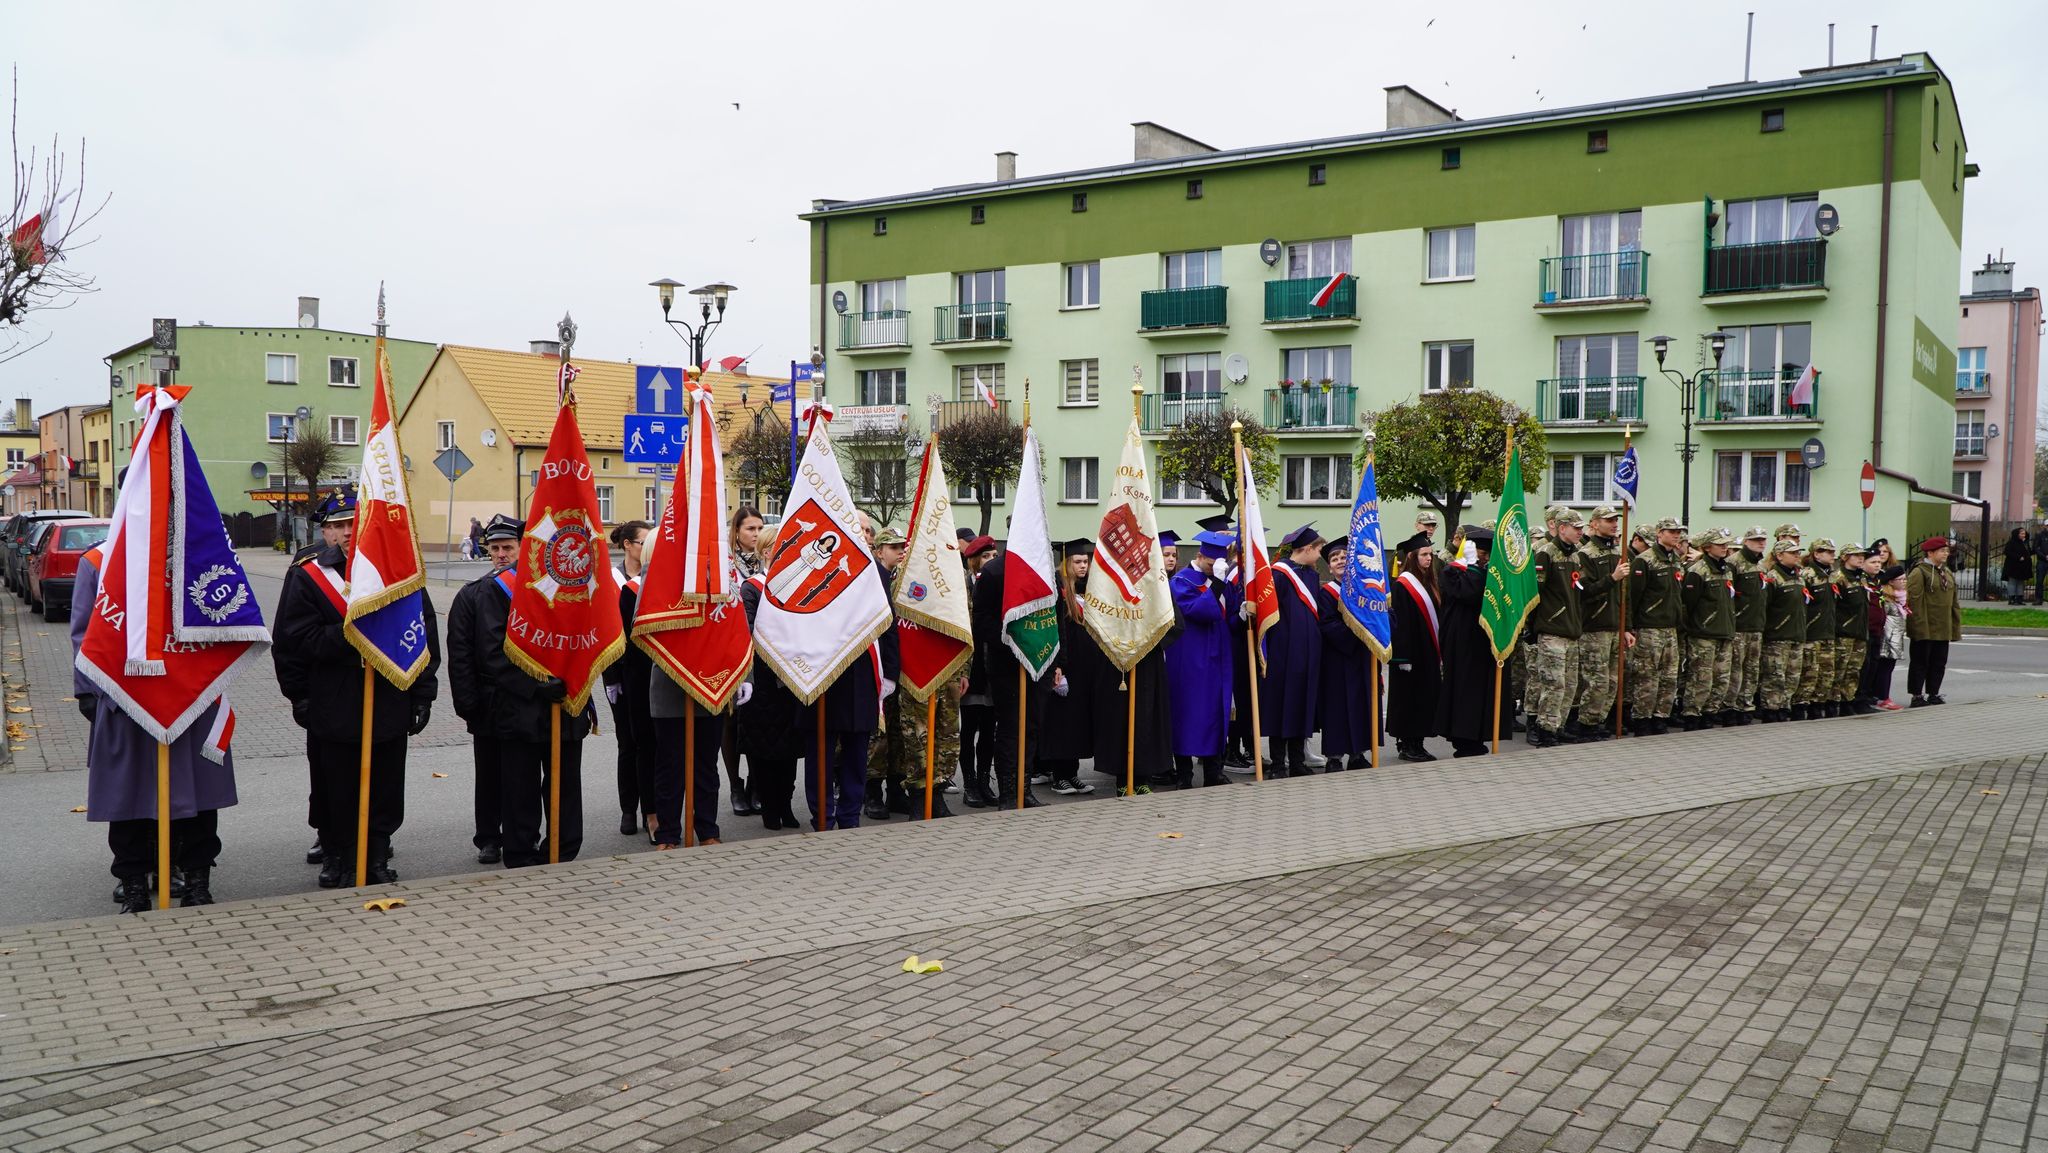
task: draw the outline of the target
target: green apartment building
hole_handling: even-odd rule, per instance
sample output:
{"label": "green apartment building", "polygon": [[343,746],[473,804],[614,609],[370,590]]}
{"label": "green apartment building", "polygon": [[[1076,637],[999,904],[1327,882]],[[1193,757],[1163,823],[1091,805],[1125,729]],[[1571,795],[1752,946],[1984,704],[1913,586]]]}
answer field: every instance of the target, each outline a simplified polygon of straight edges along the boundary
{"label": "green apartment building", "polygon": [[[359,468],[361,448],[369,420],[375,368],[375,336],[320,327],[318,299],[301,297],[296,326],[262,327],[181,323],[177,333],[177,383],[193,386],[183,405],[184,418],[201,459],[209,485],[224,514],[268,515],[276,506],[260,494],[283,490],[280,448],[296,432],[302,407],[336,445],[341,456],[332,480],[348,478]],[[152,345],[146,338],[109,356],[115,470],[125,467],[141,423],[133,408],[136,385],[163,376],[151,367]],[[393,374],[394,402],[402,412],[437,350],[433,343],[392,338],[386,341]],[[303,492],[304,479],[294,478],[293,486]]]}
{"label": "green apartment building", "polygon": [[[1931,57],[1915,55],[1689,92],[1465,122],[1406,87],[1388,89],[1388,129],[1358,136],[1222,151],[1145,122],[1131,164],[1018,178],[1012,154],[998,154],[997,181],[861,200],[817,201],[809,214],[815,339],[827,358],[828,397],[874,421],[894,405],[906,424],[941,423],[974,401],[977,375],[1017,414],[1026,377],[1045,456],[1054,537],[1092,534],[1128,417],[1133,367],[1142,375],[1144,429],[1160,436],[1189,414],[1237,406],[1258,415],[1281,441],[1281,484],[1261,495],[1272,532],[1312,519],[1335,537],[1354,493],[1356,455],[1373,412],[1432,389],[1481,387],[1535,412],[1546,425],[1549,457],[1537,498],[1587,507],[1607,500],[1610,463],[1630,425],[1642,464],[1641,512],[1680,513],[1684,398],[1693,400],[1692,524],[1802,523],[1810,535],[1860,536],[1859,470],[1867,458],[1880,470],[1868,532],[1898,540],[1949,525],[1957,286],[1966,152],[1954,93]],[[1162,526],[1184,532],[1215,510],[1196,491],[1162,491]],[[1659,371],[1649,337],[1672,336],[1666,367],[1700,379],[1687,390]],[[1792,403],[1792,387],[1809,363],[1822,373],[1811,403]],[[1800,450],[1819,439],[1826,463],[1809,470]],[[1407,508],[1392,508],[1389,531],[1405,530]],[[1717,365],[1706,334],[1725,333]]]}

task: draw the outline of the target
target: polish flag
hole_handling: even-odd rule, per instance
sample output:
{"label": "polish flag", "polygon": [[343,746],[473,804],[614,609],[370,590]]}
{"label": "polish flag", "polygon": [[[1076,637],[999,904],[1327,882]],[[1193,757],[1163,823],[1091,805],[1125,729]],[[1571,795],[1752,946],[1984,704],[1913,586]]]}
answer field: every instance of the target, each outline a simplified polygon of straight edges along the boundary
{"label": "polish flag", "polygon": [[1788,404],[1792,406],[1807,406],[1813,404],[1818,379],[1820,372],[1810,362],[1804,369],[1791,388],[1788,397]]}
{"label": "polish flag", "polygon": [[1320,308],[1328,305],[1339,288],[1347,278],[1347,274],[1338,274],[1328,279],[1311,299],[1310,303],[1312,307]]}
{"label": "polish flag", "polygon": [[1240,511],[1239,536],[1241,559],[1239,574],[1244,599],[1255,607],[1253,621],[1260,676],[1265,673],[1265,635],[1278,622],[1279,614],[1273,570],[1265,542],[1262,511],[1248,455],[1240,446],[1237,453],[1237,468],[1243,484],[1244,498]]}
{"label": "polish flag", "polygon": [[992,411],[999,410],[999,403],[997,398],[979,376],[977,371],[972,378],[979,397]]}

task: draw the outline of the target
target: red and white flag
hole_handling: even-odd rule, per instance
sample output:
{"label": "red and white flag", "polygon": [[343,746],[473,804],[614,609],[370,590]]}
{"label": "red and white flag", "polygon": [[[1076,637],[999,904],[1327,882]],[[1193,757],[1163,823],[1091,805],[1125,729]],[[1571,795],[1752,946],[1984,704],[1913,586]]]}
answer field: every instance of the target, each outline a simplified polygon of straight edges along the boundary
{"label": "red and white flag", "polygon": [[691,394],[692,412],[682,462],[648,546],[632,626],[632,641],[699,704],[712,713],[722,711],[752,670],[753,645],[744,610],[738,602],[738,584],[725,531],[726,513],[724,473],[709,391],[699,389]]}
{"label": "red and white flag", "polygon": [[1036,433],[1027,422],[1020,477],[1003,564],[1003,641],[1035,681],[1041,679],[1057,657],[1060,649],[1053,553],[1043,503],[1044,479]]}
{"label": "red and white flag", "polygon": [[[360,473],[359,503],[347,573],[347,605],[343,636],[382,677],[402,690],[410,687],[430,662],[425,615],[424,567],[409,506],[409,490],[391,395],[389,361],[384,337],[379,335],[375,347],[375,389]],[[379,321],[384,311],[380,288]]]}
{"label": "red and white flag", "polygon": [[960,672],[972,654],[971,609],[967,579],[939,449],[937,436],[926,443],[911,517],[908,550],[896,573],[893,595],[897,624],[902,686],[915,700],[924,701]]}
{"label": "red and white flag", "polygon": [[1237,467],[1244,495],[1240,513],[1239,539],[1241,558],[1238,574],[1245,602],[1254,606],[1253,625],[1259,664],[1259,675],[1264,675],[1266,663],[1265,640],[1267,632],[1278,623],[1279,613],[1274,574],[1266,544],[1258,493],[1247,452],[1240,447],[1237,452]]}
{"label": "red and white flag", "polygon": [[512,586],[504,648],[509,660],[537,679],[560,678],[568,688],[563,706],[571,713],[581,712],[601,671],[623,652],[625,630],[618,611],[619,590],[608,559],[591,469],[573,405],[560,407],[546,453],[536,466],[539,479],[533,491],[519,557],[508,574]]}
{"label": "red and white flag", "polygon": [[992,410],[1000,410],[999,400],[979,376],[978,371],[973,374],[973,382],[977,391],[978,398]]}
{"label": "red and white flag", "polygon": [[1311,306],[1319,308],[1327,306],[1347,278],[1347,274],[1339,274],[1329,278],[1312,297],[1310,301]]}
{"label": "red and white flag", "polygon": [[1789,406],[1806,406],[1813,404],[1818,378],[1820,373],[1810,362],[1803,370],[1790,389],[1787,400]]}

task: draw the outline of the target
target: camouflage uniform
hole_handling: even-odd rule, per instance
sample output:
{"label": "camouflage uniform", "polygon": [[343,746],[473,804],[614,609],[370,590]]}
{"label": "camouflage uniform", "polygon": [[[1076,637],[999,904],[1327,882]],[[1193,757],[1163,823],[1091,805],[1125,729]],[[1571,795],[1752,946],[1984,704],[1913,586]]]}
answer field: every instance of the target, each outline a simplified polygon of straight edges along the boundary
{"label": "camouflage uniform", "polygon": [[1758,701],[1767,721],[1786,720],[1803,674],[1803,647],[1806,625],[1804,590],[1796,567],[1788,567],[1776,556],[1767,557],[1760,578],[1766,600],[1766,619],[1762,639]]}
{"label": "camouflage uniform", "polygon": [[[1618,540],[1587,535],[1575,556],[1580,575],[1583,632],[1577,644],[1578,684],[1574,693],[1580,726],[1611,732],[1610,716],[1616,697],[1616,662],[1620,644],[1619,615],[1621,590],[1611,574],[1624,557]],[[1590,519],[1599,520],[1613,515],[1616,510],[1605,506],[1595,509]]]}
{"label": "camouflage uniform", "polygon": [[1758,708],[1757,699],[1761,683],[1761,656],[1767,601],[1761,578],[1770,560],[1760,552],[1753,552],[1748,547],[1749,542],[1763,537],[1761,526],[1754,526],[1746,533],[1742,547],[1730,553],[1729,562],[1735,574],[1736,629],[1731,667],[1730,708],[1745,715],[1737,723],[1749,724],[1748,715]]}
{"label": "camouflage uniform", "polygon": [[[1637,722],[1669,718],[1674,710],[1679,681],[1679,656],[1678,629],[1683,571],[1679,555],[1654,540],[1632,563],[1629,594],[1631,618],[1638,642],[1628,656],[1629,698]],[[1657,527],[1684,528],[1673,518],[1665,518]]]}
{"label": "camouflage uniform", "polygon": [[1865,573],[1845,568],[1848,558],[1866,555],[1862,545],[1853,544],[1845,548],[1838,559],[1843,564],[1835,572],[1837,602],[1834,633],[1835,679],[1828,700],[1840,704],[1852,704],[1858,699],[1865,651],[1868,641],[1868,612],[1870,592]]}
{"label": "camouflage uniform", "polygon": [[[1548,536],[1534,549],[1534,572],[1538,596],[1529,623],[1535,645],[1529,659],[1527,708],[1530,724],[1549,734],[1558,734],[1571,710],[1579,676],[1577,644],[1582,631],[1578,569],[1574,556],[1567,553],[1556,535]],[[1581,515],[1568,508],[1552,507],[1545,518],[1550,525],[1584,524]]]}
{"label": "camouflage uniform", "polygon": [[[1808,562],[1799,572],[1807,594],[1807,633],[1802,658],[1802,673],[1795,706],[1819,706],[1832,700],[1836,673],[1836,659],[1834,639],[1836,599],[1830,564],[1816,565],[1809,551]],[[1832,542],[1822,537],[1813,544],[1813,551],[1833,551]]]}
{"label": "camouflage uniform", "polygon": [[[1686,568],[1683,579],[1682,603],[1687,661],[1684,713],[1689,721],[1728,710],[1731,696],[1732,656],[1734,631],[1733,574],[1727,560],[1704,553]],[[1704,534],[1697,540],[1704,547],[1734,543],[1727,531],[1718,529]]]}

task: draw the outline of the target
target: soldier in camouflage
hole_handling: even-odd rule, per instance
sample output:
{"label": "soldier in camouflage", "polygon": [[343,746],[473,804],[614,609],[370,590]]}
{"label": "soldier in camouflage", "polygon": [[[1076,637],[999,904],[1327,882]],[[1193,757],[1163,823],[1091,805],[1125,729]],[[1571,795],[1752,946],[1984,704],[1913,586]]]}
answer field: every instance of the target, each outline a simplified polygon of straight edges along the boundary
{"label": "soldier in camouflage", "polygon": [[1766,722],[1780,722],[1792,719],[1792,707],[1803,673],[1803,654],[1806,631],[1806,592],[1799,570],[1799,544],[1790,538],[1776,540],[1760,576],[1766,606],[1761,659],[1761,678],[1758,695],[1760,718]]}
{"label": "soldier in camouflage", "polygon": [[1728,709],[1732,715],[1724,722],[1747,726],[1755,719],[1761,678],[1762,637],[1766,619],[1767,602],[1760,579],[1770,559],[1765,555],[1770,541],[1760,524],[1746,530],[1739,547],[1730,553],[1729,561],[1735,580],[1735,633],[1731,663],[1731,685]]}
{"label": "soldier in camouflage", "polygon": [[1574,555],[1585,524],[1581,514],[1565,506],[1553,504],[1546,512],[1547,536],[1532,550],[1538,597],[1529,623],[1528,716],[1527,743],[1532,747],[1548,747],[1563,741],[1576,742],[1578,736],[1563,731],[1579,678],[1577,644],[1582,633],[1579,577]]}
{"label": "soldier in camouflage", "polygon": [[1858,698],[1868,637],[1869,585],[1865,565],[1869,550],[1859,543],[1853,542],[1842,548],[1835,574],[1836,609],[1833,633],[1834,639],[1835,678],[1829,701],[1831,715],[1874,712],[1874,708],[1862,705]]}
{"label": "soldier in camouflage", "polygon": [[1835,715],[1828,705],[1834,689],[1836,667],[1834,642],[1836,601],[1834,579],[1835,544],[1830,538],[1818,538],[1811,544],[1799,574],[1807,596],[1807,620],[1799,691],[1794,704],[1792,719],[1798,720]]}
{"label": "soldier in camouflage", "polygon": [[1583,740],[1607,740],[1613,735],[1612,711],[1615,706],[1617,657],[1629,640],[1620,630],[1620,601],[1629,568],[1618,539],[1619,512],[1614,506],[1597,506],[1588,517],[1588,530],[1574,558],[1581,584],[1580,593],[1582,631],[1578,645],[1578,683],[1574,692],[1577,735]]}
{"label": "soldier in camouflage", "polygon": [[1629,576],[1629,608],[1636,640],[1628,655],[1629,693],[1633,718],[1631,731],[1639,735],[1657,735],[1667,732],[1676,701],[1679,679],[1679,639],[1685,526],[1675,518],[1666,517],[1654,524],[1654,539],[1635,557]]}
{"label": "soldier in camouflage", "polygon": [[1702,552],[1685,570],[1681,595],[1683,627],[1687,657],[1687,680],[1684,696],[1684,729],[1691,732],[1710,727],[1715,723],[1729,724],[1733,647],[1735,632],[1734,573],[1727,559],[1735,540],[1726,528],[1716,528],[1700,533],[1693,542]]}

